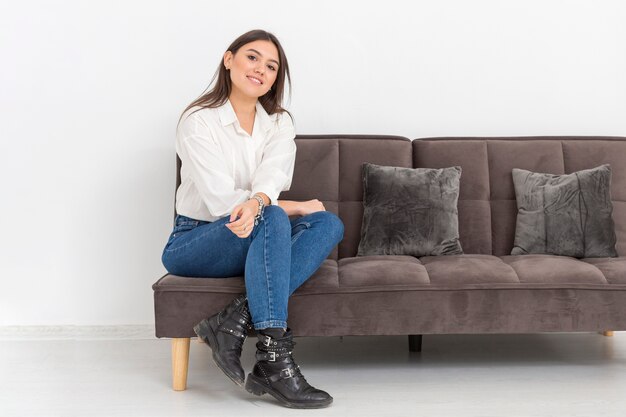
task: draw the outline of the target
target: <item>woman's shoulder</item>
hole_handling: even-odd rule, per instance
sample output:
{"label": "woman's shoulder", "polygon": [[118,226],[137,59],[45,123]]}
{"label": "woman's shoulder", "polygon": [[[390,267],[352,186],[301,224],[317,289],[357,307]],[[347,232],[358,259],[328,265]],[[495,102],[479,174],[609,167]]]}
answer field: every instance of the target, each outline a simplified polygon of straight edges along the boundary
{"label": "woman's shoulder", "polygon": [[181,124],[184,121],[202,122],[208,124],[215,121],[218,116],[217,112],[217,108],[211,108],[198,106],[194,106],[186,110],[185,110],[181,117]]}
{"label": "woman's shoulder", "polygon": [[293,118],[289,112],[285,110],[281,111],[283,112],[279,112],[272,114],[275,118],[275,123],[279,130],[294,129],[294,122]]}
{"label": "woman's shoulder", "polygon": [[205,135],[212,130],[216,123],[219,123],[219,119],[215,108],[208,108],[197,106],[195,106],[184,111],[178,123],[176,130],[176,135],[180,139],[194,135]]}

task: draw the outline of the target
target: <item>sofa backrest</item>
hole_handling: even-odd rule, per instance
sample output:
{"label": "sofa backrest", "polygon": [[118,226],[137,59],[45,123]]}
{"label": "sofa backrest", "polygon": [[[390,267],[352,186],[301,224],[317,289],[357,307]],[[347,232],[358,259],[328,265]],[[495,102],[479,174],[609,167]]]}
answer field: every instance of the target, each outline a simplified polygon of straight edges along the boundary
{"label": "sofa backrest", "polygon": [[459,230],[461,243],[465,253],[475,253],[492,254],[498,256],[509,255],[514,243],[517,207],[511,172],[512,168],[520,168],[536,172],[555,174],[565,174],[609,163],[612,169],[611,192],[617,240],[617,252],[621,255],[626,253],[626,137],[567,137],[554,136],[546,137],[472,138],[428,138],[412,141],[414,167],[438,168],[458,164],[462,169],[459,203]]}
{"label": "sofa backrest", "polygon": [[[569,173],[607,163],[612,165],[611,193],[619,256],[626,254],[626,137],[500,137],[480,138],[474,137],[409,139],[405,137],[376,135],[298,135],[296,139],[297,151],[294,173],[290,190],[280,193],[279,199],[301,201],[319,198],[326,209],[338,215],[345,225],[344,238],[327,258],[336,259],[356,256],[360,237],[363,209],[362,163],[366,162],[391,166],[439,168],[459,165],[462,169],[458,207],[460,240],[464,253],[481,254],[508,255],[513,247],[517,209],[511,173],[512,168],[520,168],[538,172],[557,174]],[[181,183],[178,175],[177,186]]]}

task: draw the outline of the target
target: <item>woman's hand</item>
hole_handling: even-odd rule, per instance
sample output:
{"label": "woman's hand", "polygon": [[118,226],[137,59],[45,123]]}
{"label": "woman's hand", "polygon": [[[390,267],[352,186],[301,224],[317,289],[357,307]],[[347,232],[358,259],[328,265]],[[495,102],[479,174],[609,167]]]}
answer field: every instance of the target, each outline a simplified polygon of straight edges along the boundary
{"label": "woman's hand", "polygon": [[[234,234],[241,238],[246,238],[251,234],[254,227],[254,218],[257,214],[259,209],[259,202],[255,199],[251,199],[235,207],[232,212],[229,219],[230,223],[225,224]],[[235,220],[238,216],[240,218]]]}
{"label": "woman's hand", "polygon": [[322,202],[321,203],[318,199],[308,200],[310,201],[299,202],[299,214],[302,216],[310,214],[314,212],[321,211],[326,211],[324,206]]}

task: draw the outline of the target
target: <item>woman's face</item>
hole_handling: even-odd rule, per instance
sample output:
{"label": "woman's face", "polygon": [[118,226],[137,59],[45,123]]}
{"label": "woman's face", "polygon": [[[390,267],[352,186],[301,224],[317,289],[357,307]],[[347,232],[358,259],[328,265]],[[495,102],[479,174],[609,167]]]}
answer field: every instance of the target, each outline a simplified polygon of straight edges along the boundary
{"label": "woman's face", "polygon": [[257,40],[243,45],[235,54],[228,50],[224,55],[224,66],[229,69],[233,89],[237,89],[244,95],[257,98],[267,93],[273,85],[277,77],[279,65],[278,51],[275,45],[271,41]]}

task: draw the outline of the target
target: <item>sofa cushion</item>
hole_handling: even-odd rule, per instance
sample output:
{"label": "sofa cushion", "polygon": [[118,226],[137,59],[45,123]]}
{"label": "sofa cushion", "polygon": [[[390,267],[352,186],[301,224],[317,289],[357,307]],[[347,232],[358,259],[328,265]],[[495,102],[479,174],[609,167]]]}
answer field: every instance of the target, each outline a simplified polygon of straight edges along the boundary
{"label": "sofa cushion", "polygon": [[555,255],[543,254],[530,254],[528,255],[509,255],[500,257],[502,261],[514,269],[521,284],[553,284],[557,285],[576,284],[586,284],[590,285],[601,284],[609,284],[601,270],[589,263],[575,258]]}
{"label": "sofa cushion", "polygon": [[338,260],[339,285],[356,287],[384,285],[418,285],[430,283],[426,269],[417,258],[410,256],[378,255],[347,258]]}
{"label": "sofa cushion", "polygon": [[[317,271],[295,291],[294,295],[372,291],[425,290],[460,290],[476,288],[600,288],[622,287],[626,289],[626,257],[608,258],[575,258],[542,254],[496,256],[479,254],[463,254],[446,256],[428,256],[417,258],[410,256],[381,255],[343,258],[338,261],[326,259]],[[153,289],[158,292],[236,294],[246,291],[243,277],[219,278],[191,278],[167,274],[153,285]]]}
{"label": "sofa cushion", "polygon": [[605,258],[583,258],[581,261],[591,264],[599,270],[604,276],[607,282],[611,284],[626,284],[626,257],[609,257]]}
{"label": "sofa cushion", "polygon": [[514,246],[510,255],[519,255],[531,253],[539,253],[578,257],[601,257],[618,256],[615,247],[616,239],[612,213],[612,205],[610,191],[611,170],[610,165],[604,164],[598,167],[579,171],[570,174],[556,175],[514,168],[512,174],[515,190],[518,210]]}
{"label": "sofa cushion", "polygon": [[421,257],[420,260],[424,265],[427,271],[430,281],[433,286],[437,286],[451,288],[463,288],[464,285],[473,284],[493,284],[498,283],[507,284],[518,284],[519,280],[514,270],[499,258],[491,255],[477,254],[464,254],[444,257],[440,256],[429,256]]}
{"label": "sofa cushion", "polygon": [[459,254],[461,255],[415,257],[383,255],[343,258],[336,263],[338,277],[336,281],[327,278],[325,272],[315,273],[293,295],[330,293],[371,292],[413,290],[443,290],[460,291],[469,289],[564,288],[608,288],[613,284],[620,286],[626,284],[626,257],[612,258],[588,258],[582,260],[570,257],[540,254],[495,256],[479,254]]}
{"label": "sofa cushion", "polygon": [[[430,284],[427,271],[420,261],[416,257],[400,255],[375,255],[369,256],[342,258],[337,261],[325,259],[323,266],[317,271],[295,291],[294,295],[333,293],[345,293],[367,291],[395,291],[414,288],[418,286],[426,286]],[[334,267],[334,277],[329,273]],[[326,267],[326,273],[322,268]]]}
{"label": "sofa cushion", "polygon": [[365,162],[363,166],[364,208],[360,242],[356,256],[381,255],[409,255],[413,256],[462,254],[458,231],[458,212],[457,207],[461,170],[458,166],[438,169],[383,166]]}

